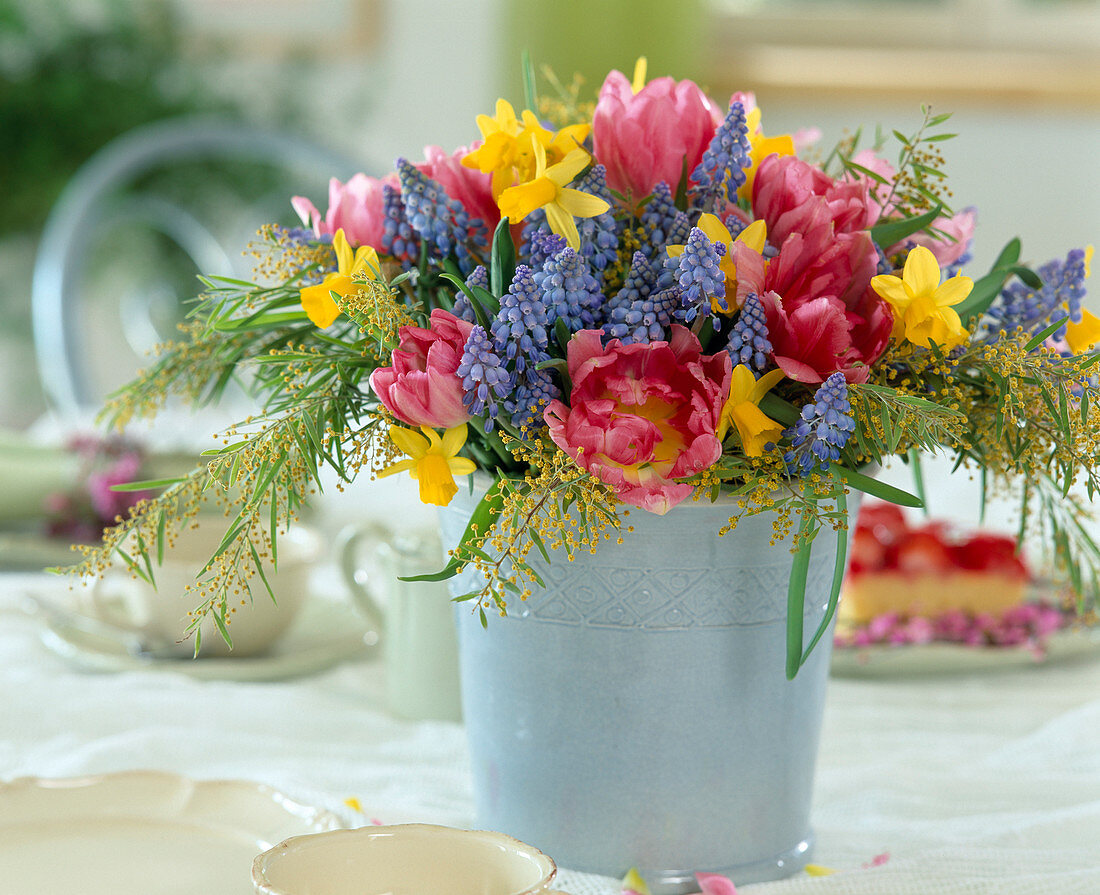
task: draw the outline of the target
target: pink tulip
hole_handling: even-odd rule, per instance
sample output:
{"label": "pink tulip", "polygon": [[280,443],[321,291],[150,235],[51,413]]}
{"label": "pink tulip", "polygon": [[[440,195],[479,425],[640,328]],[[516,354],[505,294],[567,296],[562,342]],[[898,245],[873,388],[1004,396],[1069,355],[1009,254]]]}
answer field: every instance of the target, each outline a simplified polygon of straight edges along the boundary
{"label": "pink tulip", "polygon": [[352,247],[370,246],[380,251],[382,247],[382,237],[384,221],[382,193],[383,182],[396,187],[396,175],[388,175],[380,180],[361,173],[353,175],[345,185],[336,178],[331,178],[329,186],[329,206],[324,217],[307,197],[294,196],[290,202],[304,224],[312,228],[316,236],[331,235],[341,228]]}
{"label": "pink tulip", "polygon": [[867,316],[856,313],[835,297],[827,295],[803,302],[789,310],[775,292],[767,292],[761,299],[767,319],[768,332],[777,366],[792,380],[812,384],[820,383],[833,372],[841,371],[849,383],[864,383],[869,379],[870,364],[879,358],[888,346],[893,326],[893,315],[882,301],[869,301],[861,308]]}
{"label": "pink tulip", "polygon": [[581,330],[570,340],[566,354],[572,386],[569,405],[555,399],[543,412],[553,441],[589,473],[611,486],[622,501],[660,515],[691,495],[694,487],[674,481],[694,474],[717,462],[723,448],[715,433],[731,380],[732,364],[727,352],[703,357],[698,339],[687,329],[674,324],[670,340],[626,345],[614,338],[604,347],[599,330]]}
{"label": "pink tulip", "polygon": [[449,155],[437,146],[431,145],[424,148],[425,161],[415,163],[415,167],[439,183],[450,198],[457,200],[471,217],[480,219],[485,223],[488,233],[492,234],[500,219],[500,211],[491,193],[491,175],[462,165],[461,158],[477,147],[477,143],[471,147],[460,147]]}
{"label": "pink tulip", "polygon": [[665,181],[675,194],[685,163],[689,176],[699,162],[725,112],[714,104],[697,85],[688,80],[678,82],[666,76],[650,81],[635,95],[630,81],[621,72],[612,70],[606,78],[600,92],[593,120],[593,145],[595,158],[607,168],[607,185],[636,202],[649,195],[658,182]]}
{"label": "pink tulip", "polygon": [[444,310],[436,309],[431,312],[429,329],[405,325],[399,329],[399,346],[391,353],[392,366],[377,369],[371,374],[370,385],[384,406],[399,420],[410,425],[450,428],[468,421],[470,417],[463,403],[463,384],[456,372],[473,325]]}

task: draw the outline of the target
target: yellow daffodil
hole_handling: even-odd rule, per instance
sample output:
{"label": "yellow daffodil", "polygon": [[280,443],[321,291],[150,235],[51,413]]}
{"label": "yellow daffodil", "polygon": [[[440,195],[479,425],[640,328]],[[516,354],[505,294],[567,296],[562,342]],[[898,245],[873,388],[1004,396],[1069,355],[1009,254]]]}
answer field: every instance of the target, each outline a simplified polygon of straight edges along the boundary
{"label": "yellow daffodil", "polygon": [[751,200],[754,181],[760,162],[769,155],[795,155],[794,139],[789,133],[766,138],[761,128],[761,111],[759,107],[755,107],[747,112],[746,119],[750,149],[751,166],[746,170],[746,181],[738,190],[738,197]]}
{"label": "yellow daffodil", "polygon": [[421,426],[422,435],[412,430],[392,425],[389,431],[391,440],[409,458],[397,462],[379,473],[379,477],[385,477],[407,470],[411,477],[419,482],[419,496],[423,503],[446,507],[457,492],[454,476],[473,473],[476,467],[473,461],[456,455],[467,439],[467,423],[444,430],[442,437],[431,427]]}
{"label": "yellow daffodil", "polygon": [[369,246],[361,246],[353,252],[341,227],[334,235],[332,244],[337,256],[338,271],[327,274],[322,283],[300,289],[300,296],[303,307],[311,321],[320,328],[325,328],[332,324],[341,312],[331,293],[343,296],[359,291],[356,281],[379,276],[380,266],[376,250]]}
{"label": "yellow daffodil", "polygon": [[940,283],[941,272],[934,254],[925,246],[918,246],[911,250],[906,260],[901,278],[891,275],[877,275],[870,281],[874,291],[891,306],[895,320],[893,337],[899,341],[904,339],[917,346],[926,347],[933,343],[944,349],[951,349],[965,342],[969,336],[953,306],[963,301],[970,293],[974,283],[969,277],[958,275]]}
{"label": "yellow daffodil", "polygon": [[641,55],[636,61],[633,73],[632,84],[631,86],[633,94],[637,94],[645,87],[647,71],[647,57]]}
{"label": "yellow daffodil", "polygon": [[1082,311],[1082,319],[1079,323],[1070,321],[1066,325],[1066,331],[1065,340],[1071,350],[1074,354],[1080,354],[1089,351],[1100,342],[1100,318],[1087,311]]}
{"label": "yellow daffodil", "polygon": [[[752,291],[760,292],[762,288],[763,271],[766,265],[763,254],[766,238],[766,222],[762,219],[753,222],[744,228],[735,240],[717,216],[706,212],[700,218],[697,225],[712,243],[724,245],[727,250],[718,263],[725,277],[725,299],[711,298],[712,313],[734,314],[740,305],[736,299],[738,292],[738,275],[733,244],[741,243],[759,257],[752,260],[758,263],[749,265],[757,269],[751,271]],[[684,249],[684,245],[671,245],[666,250],[670,257],[679,257]]]}
{"label": "yellow daffodil", "polygon": [[779,369],[764,374],[758,381],[747,366],[740,364],[733,370],[730,395],[723,408],[717,432],[718,439],[723,441],[731,425],[737,428],[746,457],[762,456],[766,444],[778,442],[784,427],[764,414],[758,407],[760,400],[785,376]]}
{"label": "yellow daffodil", "polygon": [[535,144],[541,145],[550,165],[561,161],[570,152],[580,147],[591,131],[591,125],[582,123],[565,127],[556,132],[546,129],[531,110],[523,110],[518,120],[513,108],[507,101],[499,99],[494,116],[479,115],[476,120],[484,142],[479,148],[465,155],[462,160],[463,165],[492,175],[491,190],[495,199],[508,187],[531,180],[536,174]]}
{"label": "yellow daffodil", "polygon": [[605,200],[566,186],[589,164],[590,158],[584,150],[576,149],[568,153],[562,161],[547,167],[545,150],[537,141],[533,141],[536,164],[535,175],[530,181],[505,189],[497,200],[501,213],[514,223],[524,220],[534,209],[543,208],[552,231],[566,239],[567,244],[575,249],[579,249],[579,236],[574,217],[589,218],[605,212],[611,207]]}
{"label": "yellow daffodil", "polygon": [[807,864],[803,868],[807,875],[813,877],[820,877],[835,874],[837,871],[831,868],[821,865],[813,864]]}
{"label": "yellow daffodil", "polygon": [[650,890],[645,880],[636,868],[632,867],[624,877],[621,883],[621,887],[622,891],[636,893],[636,895],[650,895]]}

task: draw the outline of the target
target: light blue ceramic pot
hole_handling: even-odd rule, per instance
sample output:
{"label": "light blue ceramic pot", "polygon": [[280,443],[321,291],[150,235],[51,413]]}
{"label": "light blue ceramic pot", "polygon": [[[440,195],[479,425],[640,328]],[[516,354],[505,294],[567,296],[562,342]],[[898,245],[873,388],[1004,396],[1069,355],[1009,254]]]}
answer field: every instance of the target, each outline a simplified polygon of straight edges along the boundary
{"label": "light blue ceramic pot", "polygon": [[[467,604],[457,604],[463,703],[471,751],[478,826],[506,833],[541,848],[568,869],[619,876],[632,866],[639,868],[656,895],[696,890],[695,871],[723,872],[739,884],[779,878],[797,871],[808,861],[814,840],[808,818],[832,638],[826,635],[793,682],[784,673],[786,593],[792,558],[788,544],[770,545],[772,515],[743,519],[733,534],[718,536],[730,513],[728,505],[686,501],[662,517],[634,510],[622,546],[606,541],[595,555],[557,556],[539,571],[547,584],[503,618],[491,614],[486,630]],[[805,624],[807,642],[823,616],[834,565],[835,539],[825,532],[816,540],[808,577]],[[455,545],[477,500],[463,491],[440,513],[445,544]],[[471,591],[477,583],[468,571],[451,583],[455,594]]]}

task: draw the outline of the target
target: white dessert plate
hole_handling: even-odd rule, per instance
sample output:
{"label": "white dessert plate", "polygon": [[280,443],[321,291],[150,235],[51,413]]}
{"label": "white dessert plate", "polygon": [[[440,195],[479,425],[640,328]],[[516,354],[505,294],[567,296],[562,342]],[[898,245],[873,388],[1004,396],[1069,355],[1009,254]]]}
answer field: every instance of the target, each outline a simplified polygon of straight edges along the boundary
{"label": "white dessert plate", "polygon": [[347,603],[315,596],[306,601],[292,625],[267,653],[248,657],[156,658],[132,652],[129,638],[121,632],[117,637],[106,631],[69,623],[63,617],[47,616],[43,618],[42,640],[46,647],[80,670],[98,672],[121,672],[139,670],[181,673],[197,679],[244,681],[268,681],[292,678],[320,672],[348,660],[372,657],[377,637]]}
{"label": "white dessert plate", "polygon": [[240,781],[195,781],[169,773],[140,771],[70,779],[21,778],[0,786],[0,889],[7,895],[247,895],[252,892],[249,872],[255,856],[288,837],[342,828],[336,815],[306,807],[263,785]]}
{"label": "white dessert plate", "polygon": [[947,642],[934,642],[926,644],[880,645],[861,647],[835,647],[832,654],[831,674],[843,677],[893,677],[946,674],[957,674],[1044,665],[1049,663],[1086,658],[1100,658],[1100,627],[1069,627],[1049,635],[1043,652],[1037,653],[1025,647],[975,647]]}

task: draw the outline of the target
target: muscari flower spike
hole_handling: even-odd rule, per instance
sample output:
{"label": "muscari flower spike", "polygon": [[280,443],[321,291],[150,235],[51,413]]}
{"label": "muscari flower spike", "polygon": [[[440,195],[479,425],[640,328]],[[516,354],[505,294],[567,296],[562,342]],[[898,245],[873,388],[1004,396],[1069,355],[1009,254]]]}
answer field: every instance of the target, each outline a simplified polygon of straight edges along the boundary
{"label": "muscari flower spike", "polygon": [[784,459],[790,473],[806,478],[817,466],[824,472],[830,463],[839,460],[841,450],[855,429],[844,374],[838,371],[830,375],[816,391],[813,402],[806,404],[796,425],[784,431],[783,435],[791,439],[791,449],[785,453]]}
{"label": "muscari flower spike", "polygon": [[494,344],[498,352],[502,352],[517,373],[529,372],[529,376],[534,374],[534,365],[548,358],[547,312],[532,271],[527,265],[518,265],[508,291],[501,300],[500,310],[492,325]]}
{"label": "muscari flower spike", "polygon": [[[616,222],[612,214],[608,211],[593,217],[578,220],[578,229],[580,237],[580,251],[593,270],[602,275],[605,270],[618,259],[618,239]],[[607,185],[605,166],[598,164],[591,167],[576,183],[576,188],[582,192],[593,195],[611,204],[612,197]]]}
{"label": "muscari flower spike", "polygon": [[696,185],[694,191],[694,204],[705,211],[711,211],[719,207],[722,198],[733,204],[737,201],[737,190],[746,180],[745,169],[751,166],[751,148],[745,111],[741,102],[733,101],[724,121],[717,129],[700,162],[690,176]]}
{"label": "muscari flower spike", "polygon": [[681,211],[677,210],[674,216],[666,234],[666,245],[680,245],[686,242],[692,228],[688,215]]}
{"label": "muscari flower spike", "polygon": [[[457,295],[454,303],[453,312],[456,316],[474,324],[477,318],[469,298],[460,290]],[[464,281],[468,287],[478,286],[487,290],[489,289],[489,277],[487,269],[482,265],[477,265]]]}
{"label": "muscari flower spike", "polygon": [[758,374],[762,372],[773,349],[769,339],[766,317],[757,293],[750,293],[746,298],[738,318],[732,329],[727,349],[732,359],[734,365],[743,364]]}
{"label": "muscari flower spike", "polygon": [[410,225],[430,247],[439,258],[446,258],[454,254],[463,273],[468,273],[475,267],[469,251],[470,246],[480,249],[487,245],[485,223],[478,218],[471,219],[460,202],[449,197],[441,185],[404,159],[398,159],[396,164],[402,199]]}
{"label": "muscari flower spike", "polygon": [[504,360],[500,355],[483,327],[476,324],[467,339],[461,360],[455,374],[462,379],[464,391],[463,401],[471,415],[478,416],[485,412],[485,432],[491,431],[495,423],[495,418],[499,410],[499,403],[513,392],[514,377],[507,371]]}
{"label": "muscari flower spike", "polygon": [[542,270],[533,273],[533,281],[539,289],[546,309],[546,326],[553,326],[557,319],[562,319],[571,332],[592,327],[603,304],[603,296],[598,282],[592,274],[584,257],[572,248],[566,247],[544,264]]}
{"label": "muscari flower spike", "polygon": [[662,251],[665,245],[672,244],[669,235],[675,223],[679,212],[674,203],[674,199],[670,188],[666,182],[661,181],[656,184],[649,200],[644,207],[640,219],[640,223],[648,235],[646,250],[652,256]]}
{"label": "muscari flower spike", "polygon": [[542,411],[551,401],[560,397],[560,389],[556,386],[548,370],[533,370],[534,375],[523,378],[519,383],[513,395],[504,401],[504,410],[511,414],[511,425],[519,431],[523,440],[530,440],[536,436],[538,431],[546,427]]}
{"label": "muscari flower spike", "polygon": [[545,214],[539,209],[529,215],[522,232],[523,236],[523,246],[527,256],[525,262],[534,270],[540,270],[547,260],[551,258],[567,246],[564,238],[552,232],[545,218]]}
{"label": "muscari flower spike", "polygon": [[[996,322],[987,328],[986,335],[989,341],[996,341],[1005,332],[1011,332],[1020,326],[1027,332],[1037,332],[1061,317],[1068,316],[1071,323],[1080,323],[1084,315],[1082,301],[1086,294],[1085,281],[1087,274],[1087,250],[1073,248],[1064,260],[1055,259],[1039,267],[1036,272],[1044,284],[1037,290],[1021,282],[1014,282],[1002,291],[1000,298],[986,312]],[[1053,336],[1056,341],[1065,338],[1066,329],[1063,325]]]}
{"label": "muscari flower spike", "polygon": [[[720,260],[727,248],[719,243],[712,243],[701,229],[697,227],[692,229],[677,263],[677,282],[682,291],[683,319],[690,323],[703,307],[709,312],[712,298],[721,299],[725,297],[725,275],[720,269]],[[725,302],[719,302],[725,307]]]}
{"label": "muscari flower spike", "polygon": [[382,239],[382,249],[384,253],[393,257],[406,269],[418,263],[420,251],[420,240],[410,223],[405,213],[405,207],[399,190],[386,183],[382,187],[384,221]]}

